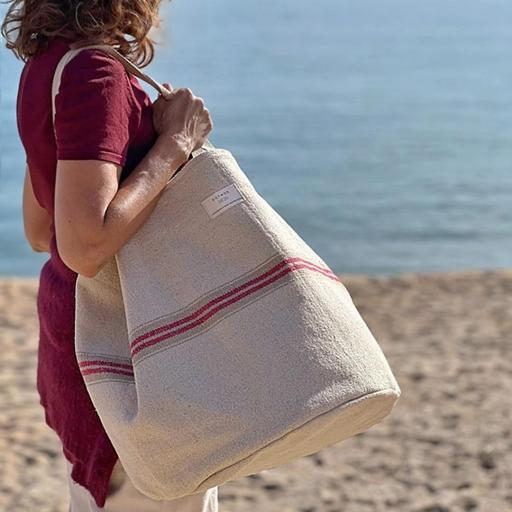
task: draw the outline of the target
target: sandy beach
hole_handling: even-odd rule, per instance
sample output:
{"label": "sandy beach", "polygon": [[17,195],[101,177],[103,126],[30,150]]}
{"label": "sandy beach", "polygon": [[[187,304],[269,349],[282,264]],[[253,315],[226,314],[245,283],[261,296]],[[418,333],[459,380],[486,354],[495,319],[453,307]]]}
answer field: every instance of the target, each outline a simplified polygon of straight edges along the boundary
{"label": "sandy beach", "polygon": [[[510,340],[512,328],[512,271],[420,275],[404,275],[390,278],[342,277],[364,317],[379,341],[400,383],[403,395],[392,414],[384,422],[367,432],[313,456],[220,487],[220,510],[227,512],[381,512],[388,511],[411,512],[512,512],[512,353]],[[38,328],[35,305],[37,279],[2,278],[0,284],[0,512],[64,512],[68,509],[63,465],[59,445],[53,433],[44,423],[35,388],[35,369]]]}

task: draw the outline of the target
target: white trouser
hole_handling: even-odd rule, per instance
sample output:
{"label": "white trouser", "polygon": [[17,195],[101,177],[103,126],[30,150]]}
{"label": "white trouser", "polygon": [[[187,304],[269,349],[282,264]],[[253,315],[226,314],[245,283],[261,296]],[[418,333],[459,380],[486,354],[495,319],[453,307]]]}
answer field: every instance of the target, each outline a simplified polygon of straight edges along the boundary
{"label": "white trouser", "polygon": [[133,485],[118,460],[113,471],[111,481],[112,492],[107,498],[104,508],[97,507],[94,499],[87,489],[70,478],[72,466],[66,459],[70,501],[69,512],[218,512],[218,487],[213,487],[203,492],[168,501],[155,501],[139,492]]}

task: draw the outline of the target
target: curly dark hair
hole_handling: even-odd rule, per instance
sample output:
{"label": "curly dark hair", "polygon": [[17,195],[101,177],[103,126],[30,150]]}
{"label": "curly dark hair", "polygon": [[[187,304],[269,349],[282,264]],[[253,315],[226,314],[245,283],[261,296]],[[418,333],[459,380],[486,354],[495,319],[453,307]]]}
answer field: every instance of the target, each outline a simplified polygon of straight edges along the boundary
{"label": "curly dark hair", "polygon": [[5,0],[1,3],[10,4],[1,26],[1,33],[6,41],[6,47],[14,52],[15,56],[24,61],[47,46],[48,41],[58,35],[74,42],[80,41],[89,44],[103,43],[117,45],[118,51],[140,66],[145,66],[151,62],[154,56],[154,40],[148,35],[151,28],[160,26],[159,8],[162,0]]}

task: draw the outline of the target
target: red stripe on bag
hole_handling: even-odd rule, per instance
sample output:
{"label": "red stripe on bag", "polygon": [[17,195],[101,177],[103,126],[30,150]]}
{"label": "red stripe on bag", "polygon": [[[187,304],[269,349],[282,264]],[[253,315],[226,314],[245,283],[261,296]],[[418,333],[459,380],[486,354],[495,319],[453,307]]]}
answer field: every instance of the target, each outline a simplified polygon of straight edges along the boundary
{"label": "red stripe on bag", "polygon": [[283,267],[290,264],[295,265],[296,261],[302,263],[301,268],[306,268],[320,273],[336,281],[340,281],[338,277],[328,268],[323,268],[313,263],[298,257],[293,258],[289,258],[277,264],[269,270],[264,273],[221,295],[213,299],[191,314],[170,324],[164,325],[150,331],[138,337],[131,342],[132,355],[134,355],[133,351],[138,344],[147,339],[155,335],[172,329],[181,325],[189,322],[203,313],[217,303],[222,301],[236,294],[242,290],[260,281],[273,274],[278,270]]}
{"label": "red stripe on bag", "polygon": [[133,371],[126,371],[124,370],[107,367],[99,367],[97,368],[93,368],[82,370],[82,375],[85,376],[93,374],[102,373],[109,373],[123,375],[133,377],[134,375]]}
{"label": "red stripe on bag", "polygon": [[91,360],[87,361],[83,361],[79,363],[80,368],[84,368],[90,366],[108,366],[125,369],[130,370],[134,369],[133,368],[131,364],[129,364],[117,363],[108,361],[100,360]]}
{"label": "red stripe on bag", "polygon": [[[266,286],[271,284],[291,272],[302,269],[306,269],[320,273],[337,281],[340,281],[338,277],[330,271],[317,266],[300,258],[293,258],[294,261],[304,261],[298,264],[293,263],[280,272],[269,279],[222,303],[194,322],[190,323],[183,327],[174,331],[142,343],[135,347],[135,344],[155,333],[170,329],[175,326],[184,322],[184,320],[180,320],[154,330],[136,339],[132,344],[132,356],[134,356],[139,352],[160,342],[183,333],[203,323],[219,311]],[[185,318],[193,318],[205,308],[205,305],[201,309]],[[273,268],[281,267],[291,260],[285,260]],[[227,297],[234,294],[230,291],[221,297]],[[237,291],[246,287],[247,283],[235,289]],[[274,273],[272,268],[270,271],[266,272],[263,276]],[[261,279],[260,276],[248,282],[250,283]],[[211,301],[208,305],[218,301],[218,298]]]}

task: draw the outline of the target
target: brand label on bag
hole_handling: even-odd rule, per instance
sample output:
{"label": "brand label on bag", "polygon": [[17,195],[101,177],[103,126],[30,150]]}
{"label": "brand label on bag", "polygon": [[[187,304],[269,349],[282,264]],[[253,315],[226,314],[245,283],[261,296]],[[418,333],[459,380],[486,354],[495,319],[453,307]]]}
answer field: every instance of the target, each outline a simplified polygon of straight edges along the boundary
{"label": "brand label on bag", "polygon": [[201,203],[204,208],[210,217],[213,218],[235,205],[245,200],[244,199],[240,192],[234,184],[230,184],[212,194],[205,199]]}

